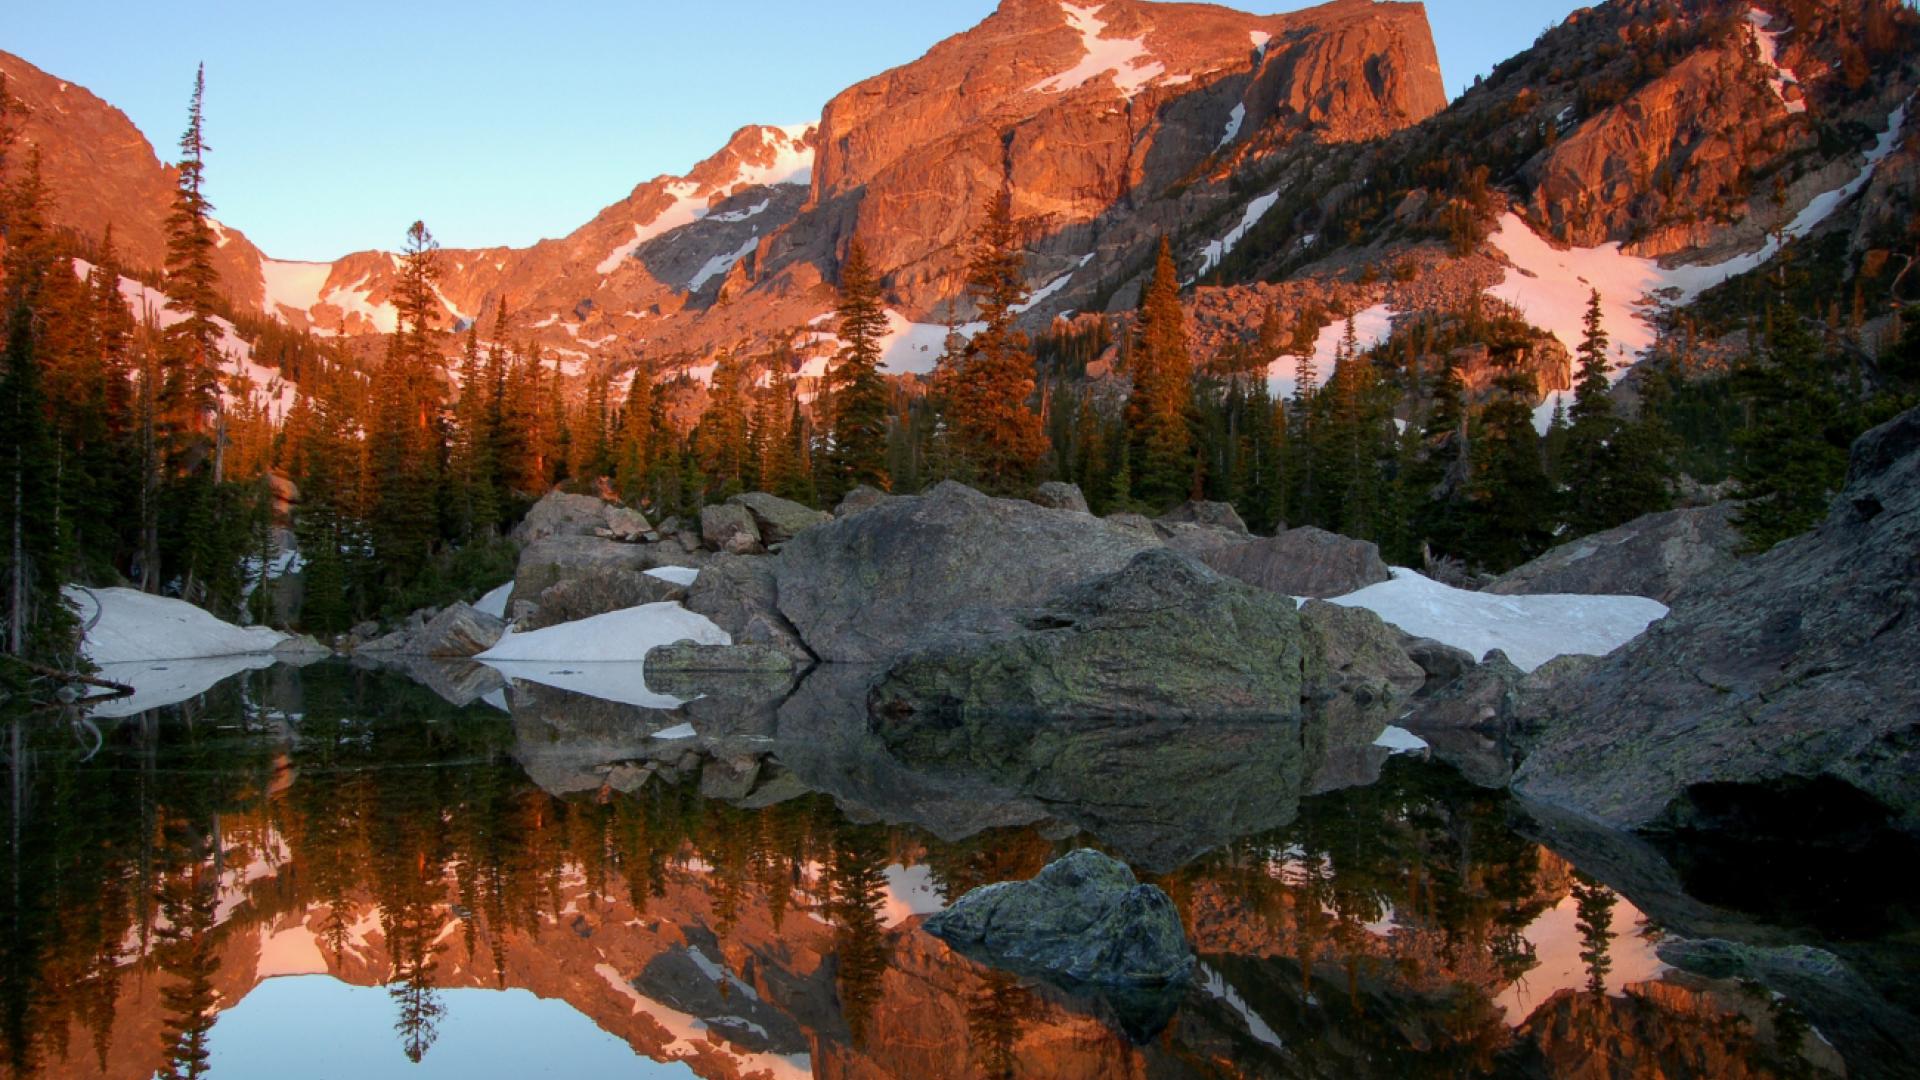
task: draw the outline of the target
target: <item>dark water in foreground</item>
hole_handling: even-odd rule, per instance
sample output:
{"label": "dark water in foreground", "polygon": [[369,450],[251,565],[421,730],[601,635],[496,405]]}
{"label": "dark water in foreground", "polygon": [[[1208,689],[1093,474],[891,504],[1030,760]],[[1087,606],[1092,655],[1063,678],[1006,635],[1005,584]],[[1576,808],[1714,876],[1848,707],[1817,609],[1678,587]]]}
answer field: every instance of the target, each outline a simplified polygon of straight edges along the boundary
{"label": "dark water in foreground", "polygon": [[[328,666],[243,672],[185,703],[126,716],[13,718],[4,734],[10,781],[0,925],[0,1074],[24,1077],[828,1076],[832,1077],[1397,1076],[1812,1076],[1842,1067],[1816,1019],[1828,1003],[1782,998],[1754,983],[1671,970],[1654,953],[1665,934],[1734,931],[1779,943],[1818,940],[1865,968],[1896,1018],[1912,1014],[1913,896],[1825,896],[1801,874],[1774,891],[1764,859],[1674,858],[1673,865],[1713,867],[1713,903],[1697,900],[1662,861],[1542,822],[1446,765],[1295,727],[1194,733],[1051,729],[952,743],[877,745],[828,685],[757,709],[714,697],[665,713],[525,685],[502,692],[468,669],[431,674],[441,693],[399,676]],[[1107,1004],[971,963],[919,929],[920,917],[979,884],[1026,877],[1077,845],[1108,849],[1172,894],[1202,963],[1162,1027],[1136,1042],[1115,1025]],[[1852,1074],[1885,1068],[1870,1036]],[[1823,895],[1814,919],[1780,896]],[[691,722],[704,739],[654,738]],[[1862,1029],[1898,1036],[1870,1014]]]}

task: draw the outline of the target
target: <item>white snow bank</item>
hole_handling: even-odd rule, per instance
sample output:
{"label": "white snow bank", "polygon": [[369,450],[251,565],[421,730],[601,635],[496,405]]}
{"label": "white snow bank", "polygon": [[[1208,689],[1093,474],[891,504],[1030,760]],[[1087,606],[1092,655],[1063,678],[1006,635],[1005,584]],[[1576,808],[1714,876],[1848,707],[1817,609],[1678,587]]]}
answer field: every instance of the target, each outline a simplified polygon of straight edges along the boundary
{"label": "white snow bank", "polygon": [[1060,93],[1074,89],[1101,75],[1112,72],[1116,87],[1129,99],[1142,88],[1165,75],[1165,66],[1152,58],[1143,38],[1104,38],[1106,22],[1097,17],[1102,5],[1080,6],[1063,3],[1062,7],[1069,25],[1079,33],[1084,55],[1072,69],[1032,85],[1030,92]]}
{"label": "white snow bank", "polygon": [[1235,103],[1225,127],[1223,136],[1215,149],[1224,148],[1237,137],[1243,126],[1247,111],[1244,103]]}
{"label": "white snow bank", "polygon": [[96,664],[265,654],[289,638],[286,634],[260,627],[244,628],[228,623],[185,601],[152,595],[128,588],[83,589],[69,586],[64,593],[76,606],[83,627],[100,617],[86,634],[82,652]]}
{"label": "white snow bank", "polygon": [[704,616],[689,611],[677,603],[664,602],[637,606],[528,632],[508,632],[492,648],[476,657],[481,660],[596,663],[641,661],[654,648],[686,640],[704,644],[731,644],[730,636]]}
{"label": "white snow bank", "polygon": [[689,722],[654,732],[651,738],[665,740],[677,740],[693,738],[697,737],[697,731]]}
{"label": "white snow bank", "polygon": [[475,610],[496,618],[505,619],[507,603],[516,583],[509,581],[484,594],[474,605]]}
{"label": "white snow bank", "polygon": [[703,644],[732,644],[729,635],[703,616],[690,612],[677,603],[652,603],[524,633],[509,630],[494,647],[476,657],[504,675],[602,699],[654,709],[673,709],[685,703],[679,698],[651,692],[644,683],[644,659],[648,652],[662,646],[688,640]]}
{"label": "white snow bank", "polygon": [[690,587],[695,583],[700,571],[694,567],[664,566],[647,570],[644,574],[684,587]]}
{"label": "white snow bank", "polygon": [[759,242],[757,228],[753,235],[747,238],[739,249],[710,257],[694,275],[690,280],[687,287],[687,292],[697,292],[711,279],[729,273],[738,262],[753,251]]}
{"label": "white snow bank", "polygon": [[99,665],[98,677],[136,688],[133,695],[109,700],[89,709],[92,716],[105,719],[121,718],[190,700],[240,672],[271,667],[277,659],[267,652],[214,657],[105,663]]}
{"label": "white snow bank", "polygon": [[1487,652],[1499,648],[1521,671],[1531,671],[1560,655],[1603,655],[1627,643],[1668,612],[1666,605],[1643,597],[1546,594],[1504,596],[1460,590],[1435,582],[1412,570],[1395,567],[1390,580],[1329,601],[1338,605],[1369,609],[1406,633],[1441,641],[1483,659]]}

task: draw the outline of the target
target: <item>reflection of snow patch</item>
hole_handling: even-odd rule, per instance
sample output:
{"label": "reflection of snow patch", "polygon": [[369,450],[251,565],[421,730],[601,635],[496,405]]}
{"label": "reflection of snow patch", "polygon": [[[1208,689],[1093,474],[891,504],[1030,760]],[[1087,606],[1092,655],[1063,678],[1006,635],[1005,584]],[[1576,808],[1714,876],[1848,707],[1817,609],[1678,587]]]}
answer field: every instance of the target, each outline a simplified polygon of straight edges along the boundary
{"label": "reflection of snow patch", "polygon": [[1401,727],[1389,725],[1377,736],[1372,745],[1388,749],[1393,754],[1420,753],[1431,749],[1430,744],[1425,740]]}
{"label": "reflection of snow patch", "polygon": [[1203,964],[1199,969],[1204,978],[1202,988],[1211,996],[1227,1005],[1240,1015],[1247,1025],[1249,1033],[1258,1041],[1273,1048],[1284,1050],[1283,1042],[1269,1024],[1255,1012],[1245,1000],[1225,979],[1220,973]]}
{"label": "reflection of snow patch", "polygon": [[882,904],[881,921],[884,926],[893,927],[914,916],[935,914],[948,906],[945,897],[932,881],[931,867],[924,864],[906,868],[898,863],[890,865],[883,871],[886,883]]}

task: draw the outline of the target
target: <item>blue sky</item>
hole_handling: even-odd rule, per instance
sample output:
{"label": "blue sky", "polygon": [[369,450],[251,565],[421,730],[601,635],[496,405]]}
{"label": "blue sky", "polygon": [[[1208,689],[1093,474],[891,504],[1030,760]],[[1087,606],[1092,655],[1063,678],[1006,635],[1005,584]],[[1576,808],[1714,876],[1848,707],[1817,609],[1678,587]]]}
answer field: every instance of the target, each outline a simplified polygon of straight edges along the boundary
{"label": "blue sky", "polygon": [[[0,46],[61,78],[80,83],[127,112],[166,158],[174,157],[196,62],[208,64],[209,191],[219,218],[239,227],[276,258],[330,259],[356,249],[397,246],[409,222],[422,217],[447,246],[519,245],[569,232],[646,178],[685,171],[746,123],[807,123],[837,91],[862,78],[914,59],[940,39],[975,24],[996,6],[995,0],[749,0],[699,4],[644,0],[545,3],[333,0],[325,4],[191,0],[175,3],[82,0],[9,0]],[[1562,0],[1430,0],[1428,6],[1448,87],[1454,93],[1579,6]],[[1299,0],[1248,0],[1230,6],[1265,13],[1311,6]]]}

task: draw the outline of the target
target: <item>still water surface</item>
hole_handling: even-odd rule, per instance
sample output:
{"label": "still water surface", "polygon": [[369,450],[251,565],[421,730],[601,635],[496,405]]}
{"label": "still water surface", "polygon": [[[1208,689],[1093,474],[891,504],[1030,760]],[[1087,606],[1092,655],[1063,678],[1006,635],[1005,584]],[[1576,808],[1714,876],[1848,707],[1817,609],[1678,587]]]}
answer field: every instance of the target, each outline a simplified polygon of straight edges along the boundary
{"label": "still water surface", "polygon": [[[720,695],[665,713],[520,683],[504,689],[468,668],[386,675],[333,664],[240,672],[187,701],[155,710],[12,718],[5,893],[0,896],[0,1071],[15,1077],[874,1077],[1818,1075],[1840,1061],[1790,1002],[1734,980],[1707,980],[1663,965],[1656,908],[1698,922],[1712,909],[1679,893],[1624,896],[1569,859],[1508,796],[1437,762],[1290,726],[1208,732],[1204,747],[1172,730],[1043,729],[954,744],[877,745],[831,684],[754,707]],[[1175,898],[1201,962],[1191,986],[1143,1028],[1102,1001],[969,962],[920,929],[923,916],[980,884],[1026,877],[1078,845],[1114,852]],[[1912,946],[1911,900],[1872,900],[1877,935]]]}

